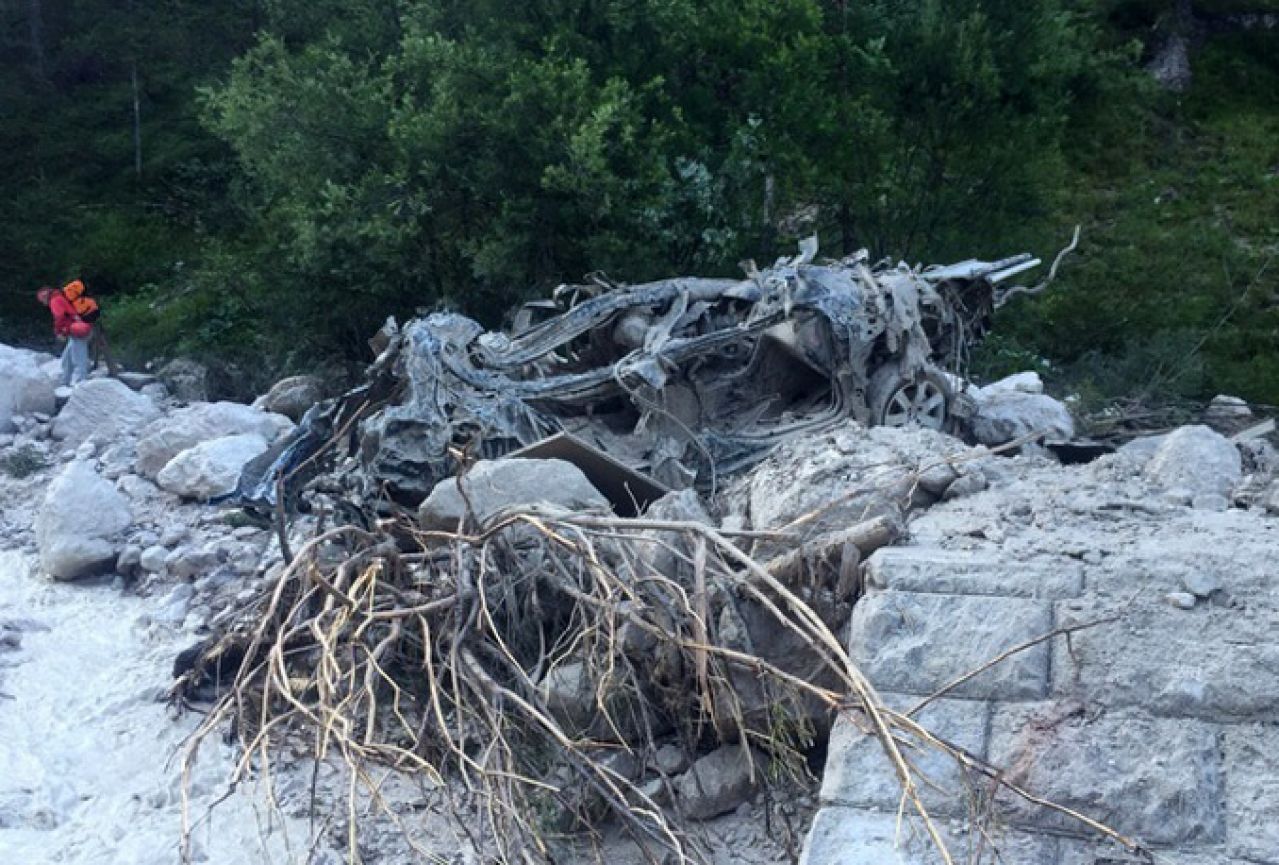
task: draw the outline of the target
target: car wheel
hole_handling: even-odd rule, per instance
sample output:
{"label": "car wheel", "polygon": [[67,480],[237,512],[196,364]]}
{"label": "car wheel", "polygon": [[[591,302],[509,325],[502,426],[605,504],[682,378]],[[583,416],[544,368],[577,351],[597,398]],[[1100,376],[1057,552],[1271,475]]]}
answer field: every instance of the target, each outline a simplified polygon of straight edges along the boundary
{"label": "car wheel", "polygon": [[943,431],[947,428],[953,396],[952,389],[943,375],[931,366],[925,366],[911,376],[904,376],[896,365],[890,364],[877,371],[871,378],[867,392],[871,425],[897,427],[916,425]]}

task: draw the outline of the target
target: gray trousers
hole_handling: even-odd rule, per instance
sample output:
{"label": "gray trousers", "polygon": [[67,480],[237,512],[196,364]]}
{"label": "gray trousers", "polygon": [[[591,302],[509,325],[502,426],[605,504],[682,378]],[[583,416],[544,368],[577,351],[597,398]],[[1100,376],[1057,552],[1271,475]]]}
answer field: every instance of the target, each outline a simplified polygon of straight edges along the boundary
{"label": "gray trousers", "polygon": [[89,340],[69,337],[61,357],[61,385],[72,385],[84,380],[88,376],[89,358]]}

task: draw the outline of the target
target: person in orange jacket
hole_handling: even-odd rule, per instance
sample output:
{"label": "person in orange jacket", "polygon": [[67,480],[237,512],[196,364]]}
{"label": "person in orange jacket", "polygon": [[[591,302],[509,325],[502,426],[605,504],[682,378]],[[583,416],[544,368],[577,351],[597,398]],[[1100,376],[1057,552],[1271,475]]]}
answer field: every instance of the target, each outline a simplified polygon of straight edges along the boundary
{"label": "person in orange jacket", "polygon": [[62,368],[61,385],[73,385],[87,378],[89,362],[89,342],[93,329],[91,325],[80,318],[69,300],[57,289],[46,286],[39,289],[36,295],[39,302],[48,307],[53,318],[54,333],[60,339],[65,339],[67,343],[61,358]]}

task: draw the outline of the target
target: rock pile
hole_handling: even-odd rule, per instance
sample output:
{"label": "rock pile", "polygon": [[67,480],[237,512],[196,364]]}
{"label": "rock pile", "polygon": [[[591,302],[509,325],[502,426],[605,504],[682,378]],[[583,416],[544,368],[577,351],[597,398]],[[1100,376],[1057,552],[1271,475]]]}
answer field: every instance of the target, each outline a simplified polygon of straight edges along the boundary
{"label": "rock pile", "polygon": [[[1273,577],[1279,491],[1269,443],[1234,443],[1209,426],[1191,426],[1132,444],[1089,465],[1062,466],[1040,452],[994,457],[987,448],[1028,438],[1070,438],[1074,423],[1034,376],[1022,375],[977,391],[972,445],[935,430],[837,427],[794,439],[706,499],[687,489],[649,505],[642,530],[600,545],[581,559],[621,576],[608,631],[584,631],[518,693],[545,703],[557,726],[653,803],[692,821],[736,820],[776,805],[765,795],[782,764],[756,732],[726,741],[709,724],[697,734],[635,700],[598,659],[614,656],[666,685],[665,707],[687,700],[696,665],[627,616],[658,596],[635,586],[659,582],[702,612],[706,639],[806,683],[837,688],[822,649],[778,626],[768,607],[783,599],[706,581],[706,546],[674,526],[706,526],[720,533],[823,620],[886,702],[977,762],[999,767],[1015,787],[1101,822],[1171,861],[1193,865],[1279,865],[1275,822],[1279,711],[1279,607]],[[0,455],[22,454],[30,473],[0,479],[4,496],[40,507],[6,507],[0,517],[0,538],[37,554],[42,572],[59,581],[110,575],[151,602],[140,628],[204,637],[225,633],[284,579],[279,538],[245,515],[200,504],[231,491],[243,465],[284,440],[320,392],[315,381],[287,380],[253,406],[203,400],[194,371],[170,370],[169,386],[139,379],[140,391],[106,378],[84,383],[57,413],[49,358],[0,349]],[[829,743],[819,805],[802,857],[810,865],[932,864],[941,861],[909,805],[900,821],[901,787],[857,705],[834,712],[820,700],[781,702],[757,669],[729,666],[708,692],[714,700],[730,693],[740,730],[777,729],[778,742]],[[1078,865],[1142,861],[1060,810],[1040,807],[918,738],[907,743],[923,800],[959,861]],[[509,513],[608,515],[611,503],[577,466],[558,459],[479,460],[461,478],[438,483],[400,532],[484,531]],[[563,566],[527,524],[503,546],[468,548],[466,559],[424,544],[410,554],[423,566],[473,579],[489,555],[509,569],[512,594]],[[505,607],[536,622],[565,612],[536,593],[528,606]],[[302,515],[286,539],[296,551],[314,536],[320,519]],[[441,602],[425,583],[395,590],[420,608]],[[1222,430],[1241,418],[1238,405],[1221,403],[1211,421]],[[582,542],[576,528],[557,525],[551,537],[562,549]],[[584,787],[582,812],[599,814],[605,799]],[[21,638],[0,621],[0,653]],[[486,585],[448,579],[461,598]],[[388,862],[405,852],[384,838],[378,851]],[[728,847],[706,857],[731,862],[741,850]],[[780,850],[762,846],[756,861],[778,861]],[[184,389],[181,403],[165,391],[177,381]],[[803,809],[803,793],[792,793],[787,807]]]}

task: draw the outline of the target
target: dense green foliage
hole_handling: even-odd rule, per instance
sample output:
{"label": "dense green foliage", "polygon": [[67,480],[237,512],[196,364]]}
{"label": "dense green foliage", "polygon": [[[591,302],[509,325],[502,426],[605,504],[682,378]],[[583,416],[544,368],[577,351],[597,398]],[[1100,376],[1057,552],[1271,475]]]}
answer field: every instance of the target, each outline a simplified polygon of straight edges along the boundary
{"label": "dense green foliage", "polygon": [[[1053,251],[1081,221],[1086,241],[1053,294],[1009,309],[983,363],[988,371],[1045,359],[1074,385],[1109,394],[1146,387],[1195,396],[1220,388],[1279,403],[1279,350],[1275,271],[1263,268],[1275,248],[1279,71],[1274,32],[1213,35],[1195,49],[1195,85],[1183,99],[1158,91],[1141,69],[1175,22],[1173,0],[554,0],[530,4],[496,0],[235,0],[225,3],[106,4],[101,0],[10,0],[0,5],[0,36],[22,62],[0,71],[0,159],[8,161],[0,233],[10,254],[0,267],[0,310],[8,341],[40,316],[28,299],[33,286],[79,272],[107,299],[111,333],[138,357],[211,352],[267,372],[326,358],[360,359],[364,340],[385,316],[448,304],[495,324],[512,301],[599,269],[628,282],[674,273],[734,274],[743,258],[772,259],[815,231],[828,255],[862,248],[912,261]],[[1196,3],[1201,17],[1266,6],[1231,2]]]}

